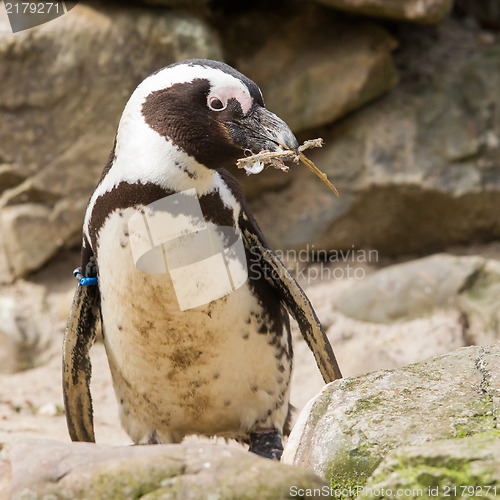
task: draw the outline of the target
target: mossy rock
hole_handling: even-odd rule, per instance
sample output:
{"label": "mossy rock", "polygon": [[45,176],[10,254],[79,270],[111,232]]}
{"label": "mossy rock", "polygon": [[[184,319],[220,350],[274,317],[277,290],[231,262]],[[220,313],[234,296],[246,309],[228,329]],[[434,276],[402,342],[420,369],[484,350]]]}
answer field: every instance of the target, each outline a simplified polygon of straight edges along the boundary
{"label": "mossy rock", "polygon": [[308,498],[319,490],[323,498],[330,498],[328,483],[310,471],[262,458],[243,450],[232,447],[202,443],[189,443],[169,445],[122,446],[118,447],[104,446],[87,443],[64,443],[46,440],[21,439],[5,445],[0,444],[0,498],[20,499],[69,500],[126,500],[131,499],[156,500],[160,499],[181,500],[215,499],[220,500],[244,499],[275,500],[294,498]]}
{"label": "mossy rock", "polygon": [[[367,483],[358,499],[399,498],[403,497],[429,499],[438,497],[459,498],[467,497],[493,499],[500,493],[500,432],[494,431],[490,433],[460,439],[438,440],[411,447],[398,448],[384,460]],[[404,493],[398,495],[398,490]]]}
{"label": "mossy rock", "polygon": [[[328,480],[331,486],[339,491],[363,487],[382,461],[397,448],[441,440],[453,440],[486,433],[490,436],[496,432],[496,418],[500,410],[500,379],[497,375],[500,365],[500,343],[489,347],[467,347],[449,354],[394,370],[375,372],[359,377],[340,380],[330,384],[305,407],[298,420],[285,450],[284,462],[308,467]],[[356,494],[338,495],[342,498],[354,498]]]}

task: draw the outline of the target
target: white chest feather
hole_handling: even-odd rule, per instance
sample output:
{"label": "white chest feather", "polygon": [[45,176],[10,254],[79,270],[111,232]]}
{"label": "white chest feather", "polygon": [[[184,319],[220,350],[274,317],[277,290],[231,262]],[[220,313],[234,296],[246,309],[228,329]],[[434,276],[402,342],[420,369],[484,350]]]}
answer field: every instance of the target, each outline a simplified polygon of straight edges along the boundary
{"label": "white chest feather", "polygon": [[281,332],[258,333],[263,321],[261,307],[248,284],[209,304],[184,311],[180,310],[170,274],[148,274],[135,269],[129,242],[127,220],[136,211],[130,208],[120,212],[114,212],[106,221],[100,233],[98,256],[102,314],[106,346],[116,394],[121,407],[122,423],[135,442],[147,441],[155,431],[163,442],[176,441],[191,433],[243,438],[251,429],[273,427],[281,430],[287,414],[291,361],[282,354],[277,356],[280,347],[287,346],[287,336]]}

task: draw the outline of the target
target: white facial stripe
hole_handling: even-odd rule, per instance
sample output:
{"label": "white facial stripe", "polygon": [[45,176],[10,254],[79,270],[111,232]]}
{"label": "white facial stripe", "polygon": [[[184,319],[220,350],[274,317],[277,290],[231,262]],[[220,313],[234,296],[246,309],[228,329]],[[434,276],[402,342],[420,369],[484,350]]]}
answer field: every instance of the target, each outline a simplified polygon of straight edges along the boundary
{"label": "white facial stripe", "polygon": [[118,135],[124,127],[131,125],[140,118],[144,119],[141,112],[145,99],[153,92],[167,88],[179,83],[189,83],[196,79],[204,79],[208,80],[212,89],[221,88],[229,88],[234,89],[234,92],[247,97],[243,98],[242,107],[248,108],[248,103],[251,98],[248,90],[241,80],[230,75],[221,70],[197,65],[182,64],[172,67],[168,67],[147,78],[136,88],[125,107],[119,126]]}
{"label": "white facial stripe", "polygon": [[245,105],[251,98],[249,92],[246,86],[242,81],[223,71],[218,69],[196,65],[192,66],[186,64],[182,64],[177,66],[166,68],[155,74],[145,79],[137,88],[132,95],[129,102],[138,100],[142,104],[144,100],[150,93],[170,87],[175,84],[182,83],[189,83],[196,79],[205,79],[209,81],[212,91],[219,89],[232,89],[233,93],[246,96]]}

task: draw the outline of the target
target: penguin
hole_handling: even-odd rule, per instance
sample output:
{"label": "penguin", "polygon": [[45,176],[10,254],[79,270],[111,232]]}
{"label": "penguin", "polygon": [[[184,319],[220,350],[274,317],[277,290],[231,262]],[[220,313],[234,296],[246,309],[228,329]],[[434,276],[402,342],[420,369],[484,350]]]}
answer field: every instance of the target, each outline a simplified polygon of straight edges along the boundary
{"label": "penguin", "polygon": [[[180,443],[186,435],[219,436],[248,444],[250,451],[267,458],[281,459],[283,435],[289,433],[291,407],[289,401],[293,357],[289,314],[296,320],[326,383],[342,377],[333,350],[305,293],[267,243],[245,200],[242,189],[230,171],[244,154],[268,151],[298,150],[298,142],[286,123],[266,108],[260,88],[247,77],[223,62],[192,58],[168,66],[147,77],[132,94],[122,113],[111,154],[85,212],[80,268],[75,271],[78,281],[65,333],[63,352],[63,391],[67,424],[71,440],[95,442],[90,386],[91,368],[89,353],[100,321],[122,425],[135,444]],[[168,233],[179,220],[196,226],[201,215],[200,231],[169,240],[170,248],[179,255],[203,253],[195,239],[204,231],[229,228],[236,243],[240,241],[244,262],[233,275],[245,277],[216,297],[210,297],[211,283],[225,277],[224,266],[214,273],[210,266],[201,269],[195,261],[178,276],[171,268],[142,270],[135,251],[140,237],[151,252],[162,245],[148,240],[153,233],[131,234],[131,221],[153,220],[151,207],[163,201],[177,207],[166,224],[155,218],[157,228]],[[184,290],[182,307],[176,283]],[[200,295],[206,303],[191,301]],[[221,237],[223,250],[228,238]]]}

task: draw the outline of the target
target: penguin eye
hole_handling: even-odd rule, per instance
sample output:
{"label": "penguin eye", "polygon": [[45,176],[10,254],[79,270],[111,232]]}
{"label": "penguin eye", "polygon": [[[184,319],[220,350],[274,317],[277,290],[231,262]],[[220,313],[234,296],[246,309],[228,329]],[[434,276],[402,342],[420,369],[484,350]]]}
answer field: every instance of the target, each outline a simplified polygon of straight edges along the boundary
{"label": "penguin eye", "polygon": [[227,104],[223,103],[221,99],[217,97],[214,96],[209,98],[208,104],[209,108],[213,110],[214,111],[221,111],[225,109],[227,105]]}

